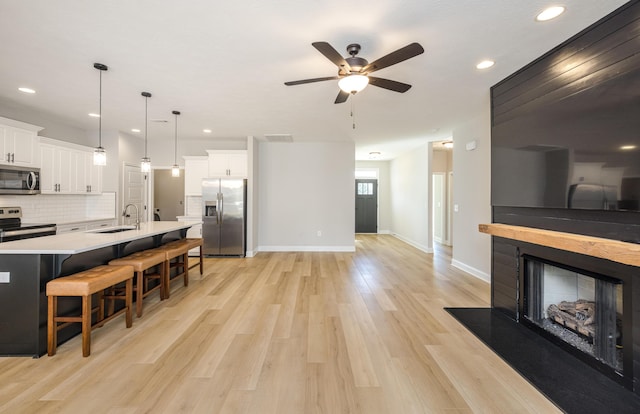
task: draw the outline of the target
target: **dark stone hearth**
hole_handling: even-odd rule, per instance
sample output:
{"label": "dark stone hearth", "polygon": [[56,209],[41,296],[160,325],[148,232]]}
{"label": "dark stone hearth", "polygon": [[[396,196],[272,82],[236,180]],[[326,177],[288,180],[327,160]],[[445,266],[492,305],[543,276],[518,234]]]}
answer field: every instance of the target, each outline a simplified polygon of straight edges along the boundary
{"label": "dark stone hearth", "polygon": [[629,414],[640,413],[640,397],[578,359],[568,352],[522,325],[510,319],[501,312],[488,308],[444,308],[453,316],[540,391],[564,411],[570,414],[600,414],[604,413]]}

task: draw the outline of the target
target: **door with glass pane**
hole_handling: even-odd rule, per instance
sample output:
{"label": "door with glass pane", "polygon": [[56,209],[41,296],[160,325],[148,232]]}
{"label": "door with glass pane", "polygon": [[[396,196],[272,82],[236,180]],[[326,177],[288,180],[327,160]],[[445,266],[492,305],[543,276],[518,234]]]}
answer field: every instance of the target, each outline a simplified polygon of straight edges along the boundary
{"label": "door with glass pane", "polygon": [[355,204],[356,208],[355,217],[355,233],[377,233],[377,180],[373,179],[356,179],[355,193]]}

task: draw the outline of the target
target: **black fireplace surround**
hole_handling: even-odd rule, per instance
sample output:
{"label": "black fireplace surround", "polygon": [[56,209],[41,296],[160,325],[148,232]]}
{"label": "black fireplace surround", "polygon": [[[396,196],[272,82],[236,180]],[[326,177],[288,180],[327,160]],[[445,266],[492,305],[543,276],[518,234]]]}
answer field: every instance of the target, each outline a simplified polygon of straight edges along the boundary
{"label": "black fireplace surround", "polygon": [[[640,244],[640,1],[632,1],[491,88],[492,126],[492,222],[584,235]],[[640,268],[586,255],[494,236],[492,240],[492,307],[564,347],[572,348],[546,332],[527,317],[526,285],[532,282],[527,274],[527,260],[534,259],[621,284],[622,307],[618,348],[622,350],[622,360],[617,368],[576,350],[576,356],[640,395]],[[621,150],[622,145],[637,147]]]}

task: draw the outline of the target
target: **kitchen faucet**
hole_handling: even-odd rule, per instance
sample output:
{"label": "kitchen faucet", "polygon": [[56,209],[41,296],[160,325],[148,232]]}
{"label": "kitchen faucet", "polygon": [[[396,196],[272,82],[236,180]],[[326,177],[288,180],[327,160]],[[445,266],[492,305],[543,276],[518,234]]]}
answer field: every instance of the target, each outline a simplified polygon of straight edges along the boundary
{"label": "kitchen faucet", "polygon": [[123,213],[123,217],[127,217],[127,210],[129,206],[133,206],[135,208],[136,214],[136,229],[139,230],[140,230],[139,210],[138,209],[137,205],[133,204],[127,204],[124,208]]}

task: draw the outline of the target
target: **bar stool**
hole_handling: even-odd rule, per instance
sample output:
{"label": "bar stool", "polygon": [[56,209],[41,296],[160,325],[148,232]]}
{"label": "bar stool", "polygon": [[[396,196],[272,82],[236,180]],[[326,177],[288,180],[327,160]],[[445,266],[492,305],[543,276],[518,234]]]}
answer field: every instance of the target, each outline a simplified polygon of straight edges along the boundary
{"label": "bar stool", "polygon": [[[156,252],[161,252],[165,258],[164,264],[165,286],[165,298],[170,298],[170,284],[172,280],[182,276],[183,280],[184,286],[188,286],[189,281],[188,276],[189,269],[188,264],[188,257],[189,245],[181,239],[170,242],[152,250]],[[171,278],[171,269],[176,268],[176,274]]]}
{"label": "bar stool", "polygon": [[203,275],[203,238],[187,238],[183,239],[187,246],[188,250],[195,248],[199,248],[199,261],[188,267],[191,269],[199,264],[200,275]]}
{"label": "bar stool", "polygon": [[[165,285],[166,281],[164,264],[166,255],[153,249],[137,252],[125,257],[111,260],[108,265],[132,265],[136,276],[136,284],[134,288],[136,299],[136,314],[138,318],[142,316],[143,312],[143,299],[156,290],[160,289],[160,300],[166,299],[165,291],[166,291]],[[157,280],[158,284],[149,289],[149,280]],[[158,272],[150,272],[151,268],[158,266]]]}
{"label": "bar stool", "polygon": [[[90,355],[91,333],[92,327],[100,327],[109,320],[124,312],[126,315],[125,320],[127,329],[132,326],[132,290],[133,268],[129,266],[110,266],[103,265],[68,276],[54,279],[48,282],[46,286],[46,294],[48,298],[47,333],[47,352],[49,356],[55,355],[57,348],[57,332],[71,323],[82,323],[82,353],[84,358]],[[116,313],[112,313],[109,317],[104,318],[104,300],[102,296],[103,290],[125,282],[124,294],[117,298],[125,301],[125,307]],[[76,297],[82,297],[81,316],[61,316],[57,315],[58,307],[58,300],[59,296]],[[99,297],[99,303],[98,307],[92,307],[92,295],[97,293]],[[92,326],[92,315],[97,312],[97,322]]]}

